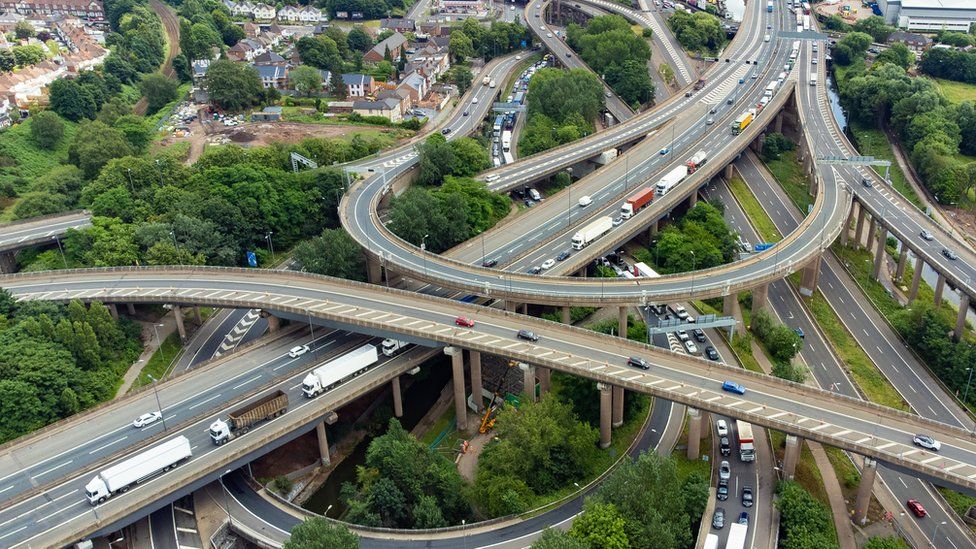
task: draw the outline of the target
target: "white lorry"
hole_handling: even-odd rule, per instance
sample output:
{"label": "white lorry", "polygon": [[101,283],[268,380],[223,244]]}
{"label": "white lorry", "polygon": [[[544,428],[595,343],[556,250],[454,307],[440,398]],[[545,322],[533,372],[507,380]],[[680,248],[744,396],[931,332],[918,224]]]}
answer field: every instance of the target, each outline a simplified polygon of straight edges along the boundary
{"label": "white lorry", "polygon": [[677,166],[659,180],[655,188],[657,196],[663,196],[664,195],[687,177],[689,168],[685,165],[681,166]]}
{"label": "white lorry", "polygon": [[303,394],[308,398],[312,398],[335,387],[344,382],[363,373],[372,365],[378,361],[378,356],[375,345],[366,345],[361,347],[326,363],[307,374],[302,383]]}
{"label": "white lorry", "polygon": [[485,85],[489,85],[491,81],[490,77],[489,76],[485,76],[482,81],[482,84]]}
{"label": "white lorry", "polygon": [[181,435],[126,459],[99,472],[85,487],[85,494],[91,505],[96,505],[103,502],[118,492],[123,492],[142,481],[175,467],[192,456],[190,442],[186,437]]}
{"label": "white lorry", "polygon": [[572,238],[572,247],[577,250],[581,250],[590,243],[611,230],[613,226],[613,219],[607,215],[596,219],[575,233]]}
{"label": "white lorry", "polygon": [[599,156],[597,156],[594,160],[595,163],[599,165],[605,165],[609,163],[618,156],[618,151],[614,148],[603,151]]}
{"label": "white lorry", "polygon": [[725,546],[726,549],[744,549],[746,546],[748,526],[744,524],[740,524],[736,522],[730,525],[730,529]]}
{"label": "white lorry", "polygon": [[384,356],[391,357],[405,349],[409,344],[406,342],[393,339],[384,339],[381,343],[382,352]]}
{"label": "white lorry", "polygon": [[755,461],[756,457],[754,436],[751,424],[740,420],[736,420],[736,427],[739,440],[740,460],[744,462],[750,462]]}

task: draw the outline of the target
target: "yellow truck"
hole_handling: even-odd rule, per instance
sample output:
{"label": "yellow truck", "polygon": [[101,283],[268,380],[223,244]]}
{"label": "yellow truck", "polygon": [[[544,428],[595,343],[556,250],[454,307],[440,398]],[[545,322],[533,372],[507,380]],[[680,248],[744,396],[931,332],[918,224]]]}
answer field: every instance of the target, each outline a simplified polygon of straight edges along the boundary
{"label": "yellow truck", "polygon": [[756,113],[756,109],[749,109],[740,114],[733,122],[731,125],[731,131],[732,135],[739,135],[753,120]]}

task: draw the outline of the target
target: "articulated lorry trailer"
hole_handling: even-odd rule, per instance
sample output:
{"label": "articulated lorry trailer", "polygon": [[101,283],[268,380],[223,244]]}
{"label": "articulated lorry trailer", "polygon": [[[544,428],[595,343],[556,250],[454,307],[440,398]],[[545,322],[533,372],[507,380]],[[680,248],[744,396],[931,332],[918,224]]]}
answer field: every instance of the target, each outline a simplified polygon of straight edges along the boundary
{"label": "articulated lorry trailer", "polygon": [[754,436],[753,434],[752,425],[744,421],[736,420],[736,427],[739,440],[740,460],[744,462],[748,462],[755,461],[756,457]]}
{"label": "articulated lorry trailer", "polygon": [[103,502],[117,493],[126,491],[138,483],[176,467],[192,456],[190,442],[186,437],[181,435],[139,453],[101,471],[85,486],[85,494],[91,505],[96,505]]}
{"label": "articulated lorry trailer", "polygon": [[572,247],[577,250],[581,250],[593,241],[602,236],[611,230],[613,226],[613,219],[608,216],[603,216],[593,221],[574,234],[572,238]]}
{"label": "articulated lorry trailer", "polygon": [[687,177],[689,173],[689,168],[685,164],[674,168],[661,178],[656,185],[656,196],[663,196]]}
{"label": "articulated lorry trailer", "polygon": [[272,419],[287,412],[288,400],[287,394],[280,389],[252,403],[229,413],[226,421],[218,419],[211,424],[209,431],[214,444],[220,445],[248,432],[254,425],[262,421]]}
{"label": "articulated lorry trailer", "polygon": [[384,339],[381,343],[382,354],[387,357],[391,357],[397,354],[406,348],[409,344],[408,342],[392,339]]}
{"label": "articulated lorry trailer", "polygon": [[370,367],[378,362],[378,354],[375,346],[367,344],[344,355],[338,357],[316,368],[305,377],[302,383],[303,394],[308,398],[312,398],[335,387],[340,384],[366,372]]}
{"label": "articulated lorry trailer", "polygon": [[623,219],[628,219],[630,218],[653,200],[655,192],[654,187],[648,187],[639,191],[627,199],[621,207],[620,216]]}

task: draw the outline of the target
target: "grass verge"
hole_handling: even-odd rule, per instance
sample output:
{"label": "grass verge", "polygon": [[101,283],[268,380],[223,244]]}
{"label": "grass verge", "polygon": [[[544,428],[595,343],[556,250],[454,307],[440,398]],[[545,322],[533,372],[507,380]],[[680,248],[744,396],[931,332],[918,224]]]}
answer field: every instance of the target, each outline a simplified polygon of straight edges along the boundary
{"label": "grass verge", "polygon": [[161,347],[157,349],[143,367],[138,376],[131,386],[130,391],[152,383],[150,376],[158,380],[163,379],[171,363],[178,355],[182,347],[178,333],[174,332],[164,340]]}
{"label": "grass verge", "polygon": [[803,174],[802,167],[797,157],[797,150],[783,152],[778,160],[763,162],[793,202],[801,212],[807,212],[809,206],[814,202],[809,193],[808,179]]}
{"label": "grass verge", "polygon": [[[794,480],[810,493],[814,498],[830,508],[830,502],[824,484],[821,472],[817,466],[812,454],[805,442],[802,447],[800,458],[797,462],[794,476]],[[782,461],[785,454],[785,444],[786,434],[780,431],[767,430],[777,461]]]}
{"label": "grass verge", "polygon": [[762,207],[756,198],[746,185],[739,174],[735,173],[728,184],[736,200],[742,208],[764,242],[775,242],[781,240],[782,236]]}
{"label": "grass verge", "polygon": [[[891,143],[886,135],[879,129],[867,127],[855,122],[848,127],[854,138],[856,147],[861,154],[872,156],[878,159],[892,161],[889,174],[893,187],[904,197],[918,207],[924,210],[924,206],[917,194],[908,182],[904,173],[896,162]],[[873,168],[879,176],[883,176],[884,171]]]}

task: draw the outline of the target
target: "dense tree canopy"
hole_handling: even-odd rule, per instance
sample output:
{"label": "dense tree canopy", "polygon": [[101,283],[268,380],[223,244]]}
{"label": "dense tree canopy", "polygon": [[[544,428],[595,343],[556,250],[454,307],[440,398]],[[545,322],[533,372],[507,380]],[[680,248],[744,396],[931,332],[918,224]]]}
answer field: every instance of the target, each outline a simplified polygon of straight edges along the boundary
{"label": "dense tree canopy", "polygon": [[31,124],[30,128],[32,137],[39,147],[46,149],[51,149],[60,141],[64,134],[65,123],[54,111],[43,111],[33,116],[31,120]]}
{"label": "dense tree canopy", "polygon": [[780,532],[780,546],[786,549],[803,549],[815,547],[825,549],[838,548],[830,510],[823,504],[812,497],[807,491],[794,481],[785,481],[780,483],[777,490],[779,498],[774,502],[781,515]]}
{"label": "dense tree canopy", "polygon": [[531,155],[574,140],[593,132],[593,122],[604,107],[603,85],[592,72],[582,69],[564,70],[544,68],[536,72],[530,81],[528,95],[528,119],[519,139],[519,150],[521,155]]}
{"label": "dense tree canopy", "polygon": [[360,546],[358,538],[343,525],[331,523],[324,518],[313,517],[307,519],[292,529],[289,540],[284,543],[283,549],[356,549]]}
{"label": "dense tree canopy", "polygon": [[634,33],[629,23],[620,15],[609,15],[592,18],[588,21],[585,28],[572,24],[567,28],[567,42],[596,73],[602,75],[606,81],[626,102],[636,106],[648,101],[653,97],[653,87],[647,69],[647,63],[651,57],[650,47],[644,38]]}
{"label": "dense tree canopy", "polygon": [[302,242],[294,249],[293,257],[305,271],[353,280],[366,280],[365,259],[362,248],[343,228],[336,229],[325,229],[320,236]]}
{"label": "dense tree canopy", "polygon": [[658,266],[666,273],[673,273],[704,269],[728,263],[736,257],[736,235],[728,227],[720,210],[710,203],[698,202],[680,221],[666,227],[652,244],[651,251],[659,260]]}
{"label": "dense tree canopy", "polygon": [[249,65],[223,59],[213,62],[210,66],[207,73],[207,91],[212,102],[221,108],[234,112],[241,111],[258,103],[263,89],[257,70]]}
{"label": "dense tree canopy", "polygon": [[726,33],[717,17],[711,14],[699,11],[692,14],[678,10],[668,20],[668,24],[680,44],[688,50],[704,53],[716,53],[726,41]]}

